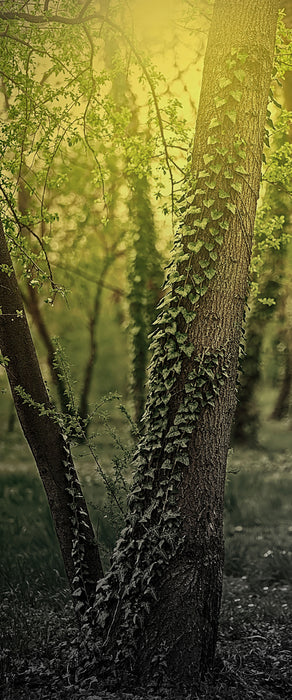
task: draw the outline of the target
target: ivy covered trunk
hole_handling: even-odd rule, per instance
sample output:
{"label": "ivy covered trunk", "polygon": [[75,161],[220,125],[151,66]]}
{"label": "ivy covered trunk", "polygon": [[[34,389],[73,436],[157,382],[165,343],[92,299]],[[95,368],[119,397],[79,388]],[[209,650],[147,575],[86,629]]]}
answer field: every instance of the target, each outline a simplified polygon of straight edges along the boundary
{"label": "ivy covered trunk", "polygon": [[253,226],[259,189],[267,102],[272,68],[278,5],[277,0],[262,0],[257,3],[246,0],[216,0],[206,56],[191,168],[186,184],[181,223],[176,236],[172,263],[169,267],[166,290],[153,336],[153,354],[149,393],[144,416],[145,431],[135,457],[136,472],[127,521],[114,553],[111,570],[97,588],[96,622],[101,640],[100,650],[103,658],[107,652],[121,671],[125,668],[153,678],[154,673],[163,671],[176,682],[195,686],[213,664],[220,606],[224,552],[223,539],[223,503],[226,462],[236,398],[235,390],[238,355],[252,243]]}
{"label": "ivy covered trunk", "polygon": [[0,221],[0,347],[16,409],[23,431],[31,449],[46,492],[67,575],[75,600],[77,610],[86,609],[92,602],[96,581],[103,574],[97,546],[85,502],[72,459],[67,436],[56,421],[55,412],[49,400],[40,369],[24,310],[21,296],[13,269],[2,225]]}

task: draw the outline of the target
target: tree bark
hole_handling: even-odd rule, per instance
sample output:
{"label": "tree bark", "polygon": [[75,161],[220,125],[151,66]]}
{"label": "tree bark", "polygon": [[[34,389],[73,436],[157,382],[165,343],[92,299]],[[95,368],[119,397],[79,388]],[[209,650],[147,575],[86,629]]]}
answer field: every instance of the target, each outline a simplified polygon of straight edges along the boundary
{"label": "tree bark", "polygon": [[[191,171],[184,203],[184,221],[176,236],[174,258],[168,279],[170,290],[164,301],[153,343],[154,348],[149,395],[144,416],[145,434],[137,450],[135,483],[130,502],[128,520],[114,554],[112,566],[105,583],[98,587],[96,604],[100,611],[97,622],[104,637],[104,647],[121,667],[126,666],[144,676],[152,677],[157,665],[175,682],[195,686],[212,666],[215,652],[221,596],[224,552],[223,537],[223,503],[226,464],[232,420],[236,404],[235,391],[239,345],[246,294],[253,228],[260,182],[264,129],[273,58],[278,0],[263,0],[255,4],[252,0],[216,0],[205,60]],[[108,604],[108,585],[113,592]]]}
{"label": "tree bark", "polygon": [[[79,609],[87,607],[91,604],[97,579],[102,576],[102,568],[98,550],[86,505],[70,452],[67,437],[52,416],[52,409],[42,377],[38,361],[25,314],[21,296],[17,283],[1,222],[0,223],[0,348],[5,360],[7,374],[17,413],[24,433],[32,452],[46,492],[66,571],[71,588],[78,599]],[[43,410],[31,402],[42,405]]]}

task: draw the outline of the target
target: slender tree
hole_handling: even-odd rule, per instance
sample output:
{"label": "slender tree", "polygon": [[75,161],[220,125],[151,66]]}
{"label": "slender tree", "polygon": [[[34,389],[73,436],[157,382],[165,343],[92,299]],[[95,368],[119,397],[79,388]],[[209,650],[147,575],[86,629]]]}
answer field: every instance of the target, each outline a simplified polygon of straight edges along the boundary
{"label": "slender tree", "polygon": [[32,452],[46,492],[66,571],[72,592],[79,597],[77,601],[83,609],[92,603],[96,580],[103,574],[98,549],[86,505],[72,459],[67,435],[57,423],[46,391],[26,317],[21,296],[13,268],[4,233],[2,223],[0,223],[0,346],[18,416],[24,433]]}

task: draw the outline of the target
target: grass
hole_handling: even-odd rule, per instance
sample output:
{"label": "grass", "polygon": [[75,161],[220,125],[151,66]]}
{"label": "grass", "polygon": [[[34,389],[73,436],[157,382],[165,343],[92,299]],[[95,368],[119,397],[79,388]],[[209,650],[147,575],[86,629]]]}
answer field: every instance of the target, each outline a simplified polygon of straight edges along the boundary
{"label": "grass", "polygon": [[[224,587],[216,666],[214,678],[202,688],[199,697],[205,700],[252,700],[259,698],[278,700],[292,697],[291,657],[292,529],[291,507],[292,485],[291,465],[292,435],[285,436],[285,450],[272,451],[269,424],[262,431],[268,434],[268,447],[255,450],[235,450],[229,455],[226,495],[225,524],[226,551]],[[15,437],[8,436],[0,445],[0,456],[3,465],[0,480],[1,541],[0,596],[1,683],[4,700],[63,699],[112,700],[137,698],[139,694],[110,692],[94,686],[83,687],[74,677],[76,661],[70,652],[77,630],[60,554],[42,486],[20,435],[17,431]],[[95,527],[99,532],[105,554],[115,538],[108,518],[101,518],[104,490],[86,456],[78,454],[82,479],[87,498],[93,503],[91,511]],[[160,687],[159,691],[140,689],[150,700],[174,697],[169,690]],[[107,469],[113,448],[107,443]]]}

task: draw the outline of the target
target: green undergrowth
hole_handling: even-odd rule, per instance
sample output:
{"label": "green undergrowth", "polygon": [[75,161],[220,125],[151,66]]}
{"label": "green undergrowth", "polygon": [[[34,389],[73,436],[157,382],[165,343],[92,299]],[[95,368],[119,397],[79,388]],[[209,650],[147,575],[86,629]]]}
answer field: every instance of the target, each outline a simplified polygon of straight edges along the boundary
{"label": "green undergrowth", "polygon": [[[291,505],[292,499],[291,451],[271,453],[264,449],[250,450],[236,449],[229,455],[226,494],[225,525],[226,550],[224,590],[215,676],[211,683],[204,686],[199,697],[206,699],[229,698],[236,700],[262,698],[273,700],[290,697],[292,693],[291,663],[292,521]],[[179,697],[167,689],[141,689],[131,693],[118,693],[107,678],[107,690],[97,686],[93,678],[87,686],[77,683],[75,673],[79,663],[72,650],[78,633],[63,568],[44,493],[38,477],[28,455],[22,460],[22,451],[14,444],[13,461],[1,445],[4,466],[0,475],[1,546],[0,605],[1,688],[4,700],[60,698],[99,700],[135,699],[146,695],[149,700]],[[102,544],[104,559],[108,561],[108,553],[113,545],[115,534],[109,521],[109,513],[103,510],[104,490],[85,457],[80,457],[81,476],[88,501],[92,502],[91,514]]]}

